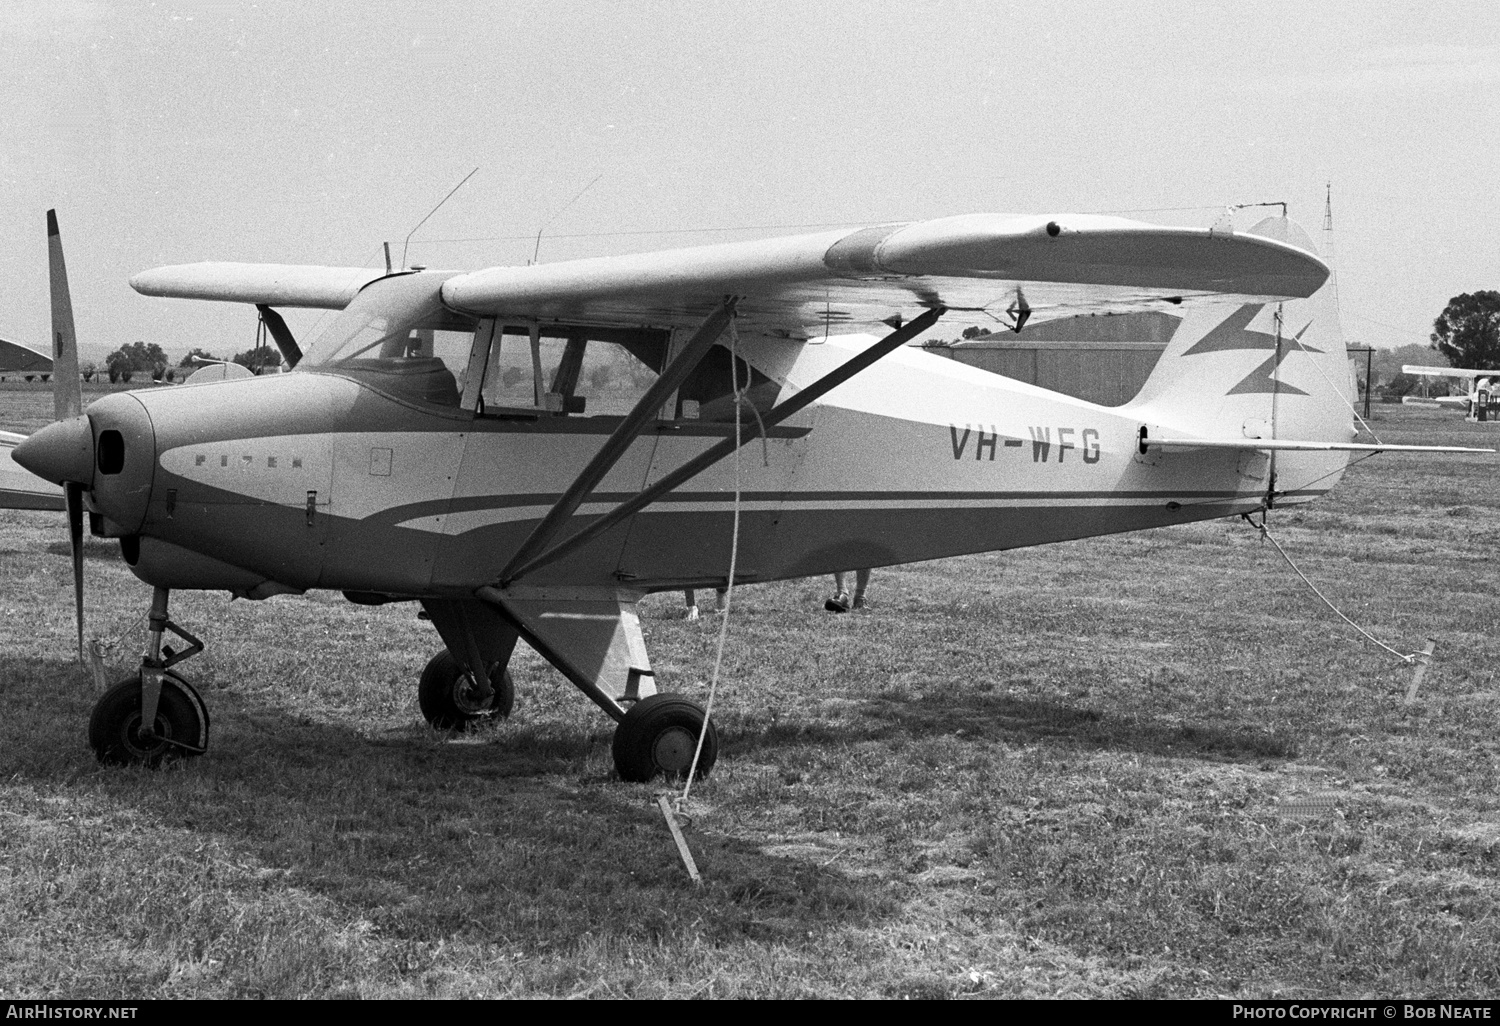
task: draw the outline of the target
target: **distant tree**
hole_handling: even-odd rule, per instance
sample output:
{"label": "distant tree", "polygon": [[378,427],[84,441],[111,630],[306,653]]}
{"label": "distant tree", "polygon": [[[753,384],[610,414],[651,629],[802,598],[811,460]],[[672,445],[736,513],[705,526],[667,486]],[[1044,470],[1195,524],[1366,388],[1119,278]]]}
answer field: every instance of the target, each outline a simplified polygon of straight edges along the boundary
{"label": "distant tree", "polygon": [[80,369],[82,380],[86,382],[92,382],[98,372],[98,368],[96,363],[92,361],[87,361],[81,364]]}
{"label": "distant tree", "polygon": [[[1377,388],[1383,383],[1389,383],[1402,372],[1401,367],[1405,365],[1423,365],[1446,366],[1448,361],[1440,354],[1435,353],[1430,344],[1412,343],[1393,349],[1377,348],[1371,356],[1371,367]],[[1364,354],[1355,352],[1352,356],[1358,369],[1362,374],[1364,367]]]}
{"label": "distant tree", "polygon": [[231,361],[247,368],[258,375],[269,369],[278,367],[281,362],[281,356],[278,350],[270,347],[258,347],[236,354]]}
{"label": "distant tree", "polygon": [[1420,391],[1423,381],[1421,377],[1398,372],[1387,381],[1385,388],[1387,394],[1394,396],[1407,396]]}
{"label": "distant tree", "polygon": [[122,380],[128,383],[131,379],[135,369],[132,356],[123,347],[108,354],[105,359],[105,364],[110,382],[116,383]]}
{"label": "distant tree", "polygon": [[149,344],[138,341],[121,347],[108,355],[105,362],[111,382],[123,381],[129,383],[135,373],[146,373],[159,380],[169,361],[161,347],[155,343]]}
{"label": "distant tree", "polygon": [[589,370],[588,375],[589,383],[593,391],[598,392],[603,390],[614,376],[614,368],[608,364],[599,364]]}
{"label": "distant tree", "polygon": [[987,337],[992,333],[988,330],[977,326],[970,326],[962,330],[962,338],[965,340],[972,340],[978,338]]}
{"label": "distant tree", "polygon": [[1443,354],[1454,367],[1488,368],[1500,365],[1500,291],[1485,290],[1453,297],[1434,323],[1434,331],[1430,337],[1432,348]]}

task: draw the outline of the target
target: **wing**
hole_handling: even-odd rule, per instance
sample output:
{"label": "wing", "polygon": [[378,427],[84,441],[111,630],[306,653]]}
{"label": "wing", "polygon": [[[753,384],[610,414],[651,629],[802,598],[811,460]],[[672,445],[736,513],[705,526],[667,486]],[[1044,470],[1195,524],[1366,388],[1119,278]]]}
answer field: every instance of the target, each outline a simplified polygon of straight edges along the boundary
{"label": "wing", "polygon": [[943,307],[1003,323],[1083,313],[1157,308],[1205,297],[1305,297],[1327,279],[1328,269],[1317,257],[1293,246],[1252,235],[1164,227],[1095,215],[1015,216],[980,214],[776,239],[520,267],[502,267],[455,276],[443,285],[444,301],[457,309],[490,316],[618,325],[690,326],[698,323],[727,295],[739,295],[739,325],[793,338],[871,329],[923,307]]}
{"label": "wing", "polygon": [[366,284],[383,276],[385,272],[362,268],[218,262],[168,266],[139,273],[129,280],[136,292],[149,296],[239,302],[276,307],[343,309]]}
{"label": "wing", "polygon": [[[728,295],[739,296],[739,328],[797,339],[841,331],[877,330],[924,307],[968,312],[975,321],[1007,323],[1082,313],[1162,308],[1211,296],[1241,302],[1308,296],[1325,282],[1329,270],[1317,257],[1293,246],[1251,234],[1164,227],[1097,215],[1011,216],[981,214],[640,254],[483,270],[450,277],[443,287],[443,300],[456,309],[487,316],[614,326],[695,327]],[[382,275],[367,270],[240,264],[196,264],[138,273],[130,282],[142,294],[290,306],[342,307],[367,283]]]}
{"label": "wing", "polygon": [[1409,375],[1463,378],[1470,378],[1490,376],[1500,376],[1500,370],[1494,369],[1470,369],[1446,367],[1407,365],[1403,365],[1402,372]]}

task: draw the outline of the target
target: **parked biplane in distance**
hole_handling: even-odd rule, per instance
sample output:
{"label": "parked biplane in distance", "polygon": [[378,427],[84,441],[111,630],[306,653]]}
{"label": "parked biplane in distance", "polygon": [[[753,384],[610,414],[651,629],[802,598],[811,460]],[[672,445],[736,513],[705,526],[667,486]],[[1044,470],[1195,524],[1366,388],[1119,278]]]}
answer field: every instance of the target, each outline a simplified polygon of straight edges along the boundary
{"label": "parked biplane in distance", "polygon": [[[443,644],[420,677],[418,703],[429,722],[445,728],[508,712],[513,694],[507,662],[521,637],[618,723],[612,751],[625,780],[686,772],[701,731],[704,773],[715,761],[717,738],[698,703],[658,690],[635,608],[647,592],[726,586],[735,513],[740,515],[736,584],[799,577],[1151,528],[1311,501],[1335,486],[1352,451],[1410,448],[1352,443],[1346,355],[1332,304],[1320,290],[1329,272],[1303,231],[1279,217],[1241,233],[1164,227],[1090,214],[1017,217],[982,214],[658,252],[463,272],[210,263],[165,267],[135,275],[132,286],[146,296],[242,302],[258,308],[293,373],[107,396],[17,447],[19,463],[66,488],[75,547],[86,506],[95,534],[120,539],[125,561],[154,589],[143,665],[99,699],[88,732],[102,760],[153,762],[206,749],[209,723],[202,701],[175,668],[203,645],[168,617],[172,589],[215,589],[252,599],[330,588],[359,603],[418,602]],[[1138,398],[1106,408],[947,360],[906,345],[945,317],[966,325],[1150,308],[1181,312],[1184,318]],[[288,306],[342,311],[304,348],[276,310]],[[736,478],[737,448],[765,436]],[[189,643],[179,653],[162,646],[167,631]]]}
{"label": "parked biplane in distance", "polygon": [[1500,411],[1500,370],[1485,370],[1417,365],[1403,365],[1402,373],[1415,376],[1455,378],[1469,382],[1466,394],[1459,396],[1421,397],[1403,396],[1403,403],[1418,405],[1430,404],[1444,407],[1461,409],[1475,419],[1487,420],[1496,418]]}

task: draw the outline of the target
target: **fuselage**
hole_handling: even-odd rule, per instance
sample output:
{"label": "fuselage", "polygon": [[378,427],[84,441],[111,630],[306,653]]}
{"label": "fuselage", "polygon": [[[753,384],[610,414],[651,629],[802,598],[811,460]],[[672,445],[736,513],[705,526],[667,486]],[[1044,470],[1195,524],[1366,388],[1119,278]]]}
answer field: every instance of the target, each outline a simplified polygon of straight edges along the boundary
{"label": "fuselage", "polygon": [[[649,590],[720,583],[727,577],[738,478],[740,524],[739,581],[762,581],[1017,547],[1223,516],[1259,507],[1266,484],[1233,456],[1204,452],[1148,462],[1137,449],[1141,420],[1130,411],[1097,406],[904,348],[782,425],[568,556],[539,570],[531,583]],[[250,595],[319,588],[395,597],[466,595],[495,580],[509,558],[619,423],[620,416],[484,416],[468,410],[423,408],[347,375],[310,371],[272,377],[114,395],[87,410],[96,440],[116,431],[124,449],[110,474],[102,457],[90,499],[113,533],[139,539],[135,570],[147,581],[165,587],[220,587]],[[656,420],[636,438],[577,513],[579,524],[601,514],[735,430],[735,424],[678,418]],[[872,340],[853,337],[760,347],[756,363],[787,392],[804,385]]]}

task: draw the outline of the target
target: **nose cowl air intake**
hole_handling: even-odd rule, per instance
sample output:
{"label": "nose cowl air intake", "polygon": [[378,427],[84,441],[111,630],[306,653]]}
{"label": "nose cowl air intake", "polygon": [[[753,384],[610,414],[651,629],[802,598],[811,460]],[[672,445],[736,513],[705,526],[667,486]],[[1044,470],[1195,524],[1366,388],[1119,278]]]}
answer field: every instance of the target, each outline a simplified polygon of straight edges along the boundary
{"label": "nose cowl air intake", "polygon": [[13,452],[13,459],[30,472],[44,479],[60,484],[75,483],[88,488],[93,481],[95,457],[93,431],[88,417],[82,415],[49,424],[17,445]]}
{"label": "nose cowl air intake", "polygon": [[106,525],[109,536],[135,534],[143,527],[150,501],[156,462],[156,439],[151,419],[141,399],[132,393],[115,393],[91,404],[88,415],[95,433],[93,477],[90,492],[90,508],[104,516],[111,523]]}

